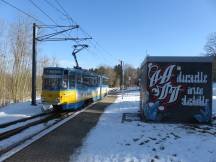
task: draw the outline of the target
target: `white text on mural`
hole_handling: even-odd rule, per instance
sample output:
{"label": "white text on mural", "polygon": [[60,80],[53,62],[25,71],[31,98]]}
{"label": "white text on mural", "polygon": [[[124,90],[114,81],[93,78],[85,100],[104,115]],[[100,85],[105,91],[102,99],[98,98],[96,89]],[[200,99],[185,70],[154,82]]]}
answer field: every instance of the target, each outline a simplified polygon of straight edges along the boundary
{"label": "white text on mural", "polygon": [[[182,101],[182,105],[187,106],[204,106],[208,105],[209,99],[207,99],[205,98],[203,88],[199,87],[187,87],[187,90],[185,95],[183,96]],[[181,70],[177,77],[177,83],[188,83],[199,84],[203,84],[207,83],[207,74],[205,74],[202,72],[198,72],[195,74],[183,74]]]}
{"label": "white text on mural", "polygon": [[176,101],[178,97],[181,86],[180,85],[176,86],[171,85],[171,81],[172,73],[176,65],[172,65],[168,66],[163,72],[157,65],[153,65],[154,64],[150,63],[148,65],[148,76],[150,83],[149,88],[150,86],[153,95],[157,97],[158,97],[159,100],[161,100],[165,99],[169,96],[168,104]]}

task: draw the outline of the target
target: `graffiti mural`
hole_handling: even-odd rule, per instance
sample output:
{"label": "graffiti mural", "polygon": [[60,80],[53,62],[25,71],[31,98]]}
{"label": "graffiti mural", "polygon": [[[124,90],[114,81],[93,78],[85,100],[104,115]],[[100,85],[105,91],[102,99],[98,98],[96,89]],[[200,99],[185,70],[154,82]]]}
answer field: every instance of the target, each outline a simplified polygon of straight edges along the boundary
{"label": "graffiti mural", "polygon": [[204,122],[211,122],[212,106],[212,88],[211,67],[211,63],[183,62],[147,62],[145,72],[146,81],[145,92],[142,94],[146,94],[145,98],[146,102],[143,106],[143,111],[144,115],[147,120],[158,121],[165,121]]}

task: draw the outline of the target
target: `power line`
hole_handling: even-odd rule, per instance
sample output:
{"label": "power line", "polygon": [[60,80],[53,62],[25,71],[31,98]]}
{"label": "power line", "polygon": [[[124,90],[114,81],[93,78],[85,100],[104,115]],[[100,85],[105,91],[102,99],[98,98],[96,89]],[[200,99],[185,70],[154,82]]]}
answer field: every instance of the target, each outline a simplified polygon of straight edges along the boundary
{"label": "power line", "polygon": [[[56,3],[61,9],[64,13],[63,13],[60,11],[61,14],[70,20],[74,23],[77,24],[76,22],[68,13],[60,3],[58,0],[55,0]],[[95,42],[95,44],[92,42],[90,43],[93,44],[95,46],[96,44],[96,46],[100,47],[100,49],[105,53],[103,54],[107,54],[113,57],[114,58],[115,58],[111,53],[106,51],[95,39],[93,39],[91,40]],[[88,34],[80,25],[79,29],[85,34],[90,37],[91,37],[90,34]],[[46,1],[48,0],[44,0]]]}
{"label": "power line", "polygon": [[[46,16],[58,27],[62,29],[62,27],[56,23],[56,21],[43,10],[32,0],[29,0],[29,2],[41,12]],[[71,39],[70,40],[74,40],[75,42],[75,39]],[[55,28],[54,30],[57,32],[57,31]],[[64,32],[63,34],[66,36]],[[69,37],[71,36],[69,35],[68,35]],[[68,40],[70,39],[68,39],[66,39]],[[67,32],[67,34],[68,34],[68,33]]]}
{"label": "power line", "polygon": [[[59,2],[56,2],[61,9],[61,10],[59,9],[54,5],[47,0],[45,0],[46,3],[58,12],[64,16],[68,19],[71,19],[69,20],[73,23],[71,24],[70,22],[68,23],[72,25],[72,24],[76,24],[78,23],[74,23],[76,22],[64,12],[66,12]],[[78,44],[77,40],[73,40],[77,43],[75,44]],[[64,11],[61,11],[62,9]],[[80,26],[79,27],[80,29]]]}
{"label": "power line", "polygon": [[[71,22],[77,24],[76,22],[68,13],[60,3],[58,0],[55,0],[56,3],[60,8],[63,12],[62,14],[69,19],[70,19]],[[89,36],[91,35],[86,35]],[[80,27],[80,29],[81,29],[81,28]]]}
{"label": "power line", "polygon": [[[55,0],[56,3],[60,8],[63,12],[63,15],[67,18],[73,23],[78,24],[70,15],[64,8],[58,0]],[[87,32],[80,26],[80,28],[79,29],[85,34],[89,37],[91,37],[91,35]]]}
{"label": "power line", "polygon": [[30,1],[33,5],[48,17],[50,18],[48,19],[51,19],[53,23],[55,23],[56,25],[44,25],[44,24],[45,23],[43,22],[37,18],[36,18],[33,16],[29,14],[21,9],[10,3],[4,0],[1,0],[2,2],[11,7],[17,10],[23,14],[41,23],[42,24],[43,24],[42,26],[41,24],[40,27],[43,28],[47,28],[45,27],[51,28],[55,28],[70,27],[68,26],[62,26],[58,25],[57,24],[52,18],[41,9],[31,0]]}
{"label": "power line", "polygon": [[[54,19],[50,16],[36,4],[33,0],[29,0],[33,5],[45,15],[50,19],[53,23],[61,28],[62,27],[58,25]],[[77,40],[79,39],[61,39],[64,40],[74,40],[77,44]],[[46,2],[50,5],[51,5],[48,1],[44,1]],[[54,7],[53,4],[52,6]],[[67,34],[70,36],[68,33]],[[82,39],[85,40],[87,39]]]}
{"label": "power line", "polygon": [[[51,3],[47,0],[45,0],[45,2],[61,14],[69,20],[69,24],[71,22],[73,24],[77,24],[77,23],[68,13],[60,3],[58,0],[55,0],[56,3],[60,9],[59,9],[56,7]],[[91,37],[88,33],[83,30],[81,26],[79,26],[79,29],[83,32],[89,37]],[[92,54],[88,48],[86,48],[84,49]],[[78,44],[80,43],[76,40],[74,41]]]}
{"label": "power line", "polygon": [[[47,0],[44,1],[53,8],[64,16],[74,24],[78,24],[70,15],[64,8],[60,3],[58,0],[55,0],[56,4],[58,5],[60,9],[59,9],[54,5]],[[80,25],[79,28],[84,34],[85,34],[89,37],[91,37],[91,35],[86,32]]]}
{"label": "power line", "polygon": [[[113,57],[114,59],[114,56],[104,48],[103,49],[103,45],[102,47],[96,40],[94,40],[97,45],[97,46],[101,48],[101,50],[104,50],[105,52],[106,53]],[[118,59],[117,58],[117,60],[118,60]]]}
{"label": "power line", "polygon": [[100,57],[107,62],[109,62],[111,65],[113,63],[111,59],[110,60],[105,57],[104,56],[97,53],[98,52],[93,51],[93,49],[89,50],[91,49],[85,49],[92,54],[97,55],[99,57]]}
{"label": "power line", "polygon": [[[45,0],[45,2],[64,16],[72,22],[72,23],[77,24],[75,21],[68,13],[63,7],[58,0],[55,0],[56,4],[62,9],[60,10],[51,3],[49,1]],[[43,22],[37,18],[36,18],[30,14],[29,14],[21,9],[10,3],[5,0],[1,0],[2,2],[11,7],[17,10],[23,14],[37,21],[42,24],[44,24],[44,22]],[[33,0],[29,0],[32,4],[33,5],[51,20],[55,25],[52,26],[52,27],[49,25],[50,28],[59,28],[68,27],[66,26],[61,26],[57,24],[55,20],[39,7]],[[93,42],[90,42],[96,50],[96,45],[101,48],[101,49],[105,51],[103,47],[95,40],[92,40],[96,43],[94,45]],[[91,37],[82,27],[79,27],[82,32],[88,36]],[[77,39],[70,39],[76,42],[77,44],[79,43]],[[46,25],[42,25],[41,27],[46,27]],[[89,51],[88,49],[85,50]],[[68,39],[66,40],[71,40],[69,39]],[[106,52],[105,52],[103,53],[108,53]],[[110,52],[109,55],[111,55]],[[85,40],[84,38],[83,40]],[[100,54],[99,56],[101,56]]]}
{"label": "power line", "polygon": [[61,34],[70,30],[72,30],[79,27],[78,25],[73,25],[75,26],[70,26],[70,27],[61,31],[60,31],[53,33],[46,34],[42,36],[38,37],[36,38],[41,41],[42,40],[51,38],[57,35]]}
{"label": "power line", "polygon": [[[58,4],[57,5],[62,9],[60,10],[47,0],[44,1],[48,4],[49,4],[49,5],[60,13],[72,22],[72,23],[77,24],[75,21],[68,13],[63,7],[58,0],[56,0],[54,1]],[[25,15],[32,18],[33,19],[41,23],[41,24],[45,24],[42,21],[29,14],[21,9],[20,9],[14,5],[10,3],[5,0],[1,0],[2,2],[11,7],[14,8]],[[62,28],[60,27],[65,27],[63,26],[57,25],[57,24],[53,18],[51,17],[39,7],[36,3],[31,0],[29,0],[34,6],[50,19],[56,26],[52,27],[54,28],[57,27]],[[106,55],[107,54],[111,55],[114,58],[111,54],[106,51],[105,50],[95,39],[92,40],[96,43],[94,45],[93,42],[89,42],[96,48],[96,46],[100,47]],[[88,36],[91,37],[90,34],[89,34],[81,27],[79,27],[82,32]],[[78,43],[77,40],[76,43]]]}
{"label": "power line", "polygon": [[48,38],[40,40],[40,39],[37,41],[69,41],[70,40],[74,41],[83,40],[81,41],[86,40],[90,38],[72,38],[68,37],[70,38]]}
{"label": "power line", "polygon": [[[63,12],[50,2],[47,0],[45,0],[46,3],[58,12],[64,16],[68,19],[68,16],[64,14],[66,13]],[[73,24],[76,24],[73,19],[71,20],[75,23]]]}
{"label": "power line", "polygon": [[68,28],[72,26],[73,25],[40,25],[40,28]]}
{"label": "power line", "polygon": [[[66,19],[69,19],[68,15],[65,14],[64,11],[61,11],[60,9],[58,9],[58,7],[55,6],[55,5],[50,2],[48,0],[45,0],[45,1],[48,5],[67,18]],[[73,19],[71,20],[72,21],[72,23],[69,22],[70,25],[76,24],[73,20]],[[58,4],[59,6],[60,4]],[[76,43],[78,43],[75,41]],[[62,6],[61,6],[62,7]],[[62,9],[63,9],[63,8]],[[71,34],[71,33],[70,33]]]}
{"label": "power line", "polygon": [[17,10],[27,16],[30,17],[35,20],[41,23],[41,24],[45,24],[43,22],[33,16],[22,10],[18,8],[12,4],[4,0],[1,0],[2,2],[11,7]]}
{"label": "power line", "polygon": [[[34,0],[29,0],[33,5],[45,15],[55,24],[58,26],[54,19],[53,19],[45,12],[36,4],[32,1]],[[59,10],[53,5],[47,1],[44,1],[51,6],[51,7],[56,9],[56,10],[62,14],[68,18],[66,19],[70,18],[67,13],[63,14],[65,13],[62,13],[65,12],[66,12],[63,8],[60,4],[58,1],[58,3],[63,11],[62,12]],[[53,41],[68,40],[73,40],[73,41],[77,43],[75,44],[79,44],[79,43],[78,39],[74,38],[75,39],[69,38],[70,39],[65,38],[61,39],[63,38],[58,38],[50,40],[48,38],[48,41]],[[74,21],[71,17],[71,21],[74,22]],[[85,40],[87,39],[83,39],[81,40]],[[88,50],[87,48],[84,49]]]}
{"label": "power line", "polygon": [[[69,20],[69,24],[71,20],[72,25],[73,24],[78,24],[70,15],[69,13],[68,15],[68,13],[60,3],[58,0],[55,0],[56,4],[58,5],[61,10],[57,9],[59,8],[53,7],[55,6],[51,4],[50,6],[54,8],[55,9]],[[85,32],[87,36],[87,37],[91,37],[91,35],[86,32]],[[79,28],[81,31],[84,31],[80,25]],[[77,41],[76,43],[78,43]],[[46,1],[47,3],[47,0]]]}
{"label": "power line", "polygon": [[51,20],[54,24],[58,26],[58,24],[53,20],[55,19],[53,19],[45,12],[35,3],[34,2],[33,0],[29,0],[30,2],[31,3],[39,10]]}
{"label": "power line", "polygon": [[[61,11],[55,7],[53,7],[57,9],[55,10],[58,10],[61,14],[67,18],[73,23],[78,24],[70,15],[64,8],[60,3],[58,0],[55,0],[56,3],[62,11]],[[90,33],[89,35],[80,25],[79,29],[85,34],[89,37],[91,37]],[[46,2],[48,1],[46,0],[45,0]],[[48,2],[49,4],[51,3],[49,2]],[[52,4],[51,6],[53,6]]]}

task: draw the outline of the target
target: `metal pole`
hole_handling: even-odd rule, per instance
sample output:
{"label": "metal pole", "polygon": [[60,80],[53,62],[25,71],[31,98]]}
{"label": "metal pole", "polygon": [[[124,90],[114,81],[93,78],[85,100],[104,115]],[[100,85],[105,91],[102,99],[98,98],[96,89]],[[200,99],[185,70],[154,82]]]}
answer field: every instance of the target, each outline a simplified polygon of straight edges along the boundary
{"label": "metal pole", "polygon": [[124,62],[122,60],[122,87],[123,85],[122,92],[122,98],[123,100],[124,92],[124,86],[125,88],[124,84],[125,86],[124,79]]}
{"label": "metal pole", "polygon": [[120,59],[120,90],[122,90],[122,80],[123,82],[122,75],[122,61]]}
{"label": "metal pole", "polygon": [[121,74],[120,83],[120,87],[122,95],[122,99],[123,99],[123,95],[124,83],[124,73],[123,66],[123,62],[121,59],[120,63],[121,69]]}
{"label": "metal pole", "polygon": [[36,51],[37,53],[36,48],[36,23],[33,23],[33,35],[32,50],[32,100],[31,104],[34,105],[36,105]]}
{"label": "metal pole", "polygon": [[100,84],[100,99],[102,99],[102,76],[100,76],[100,82],[99,80]]}

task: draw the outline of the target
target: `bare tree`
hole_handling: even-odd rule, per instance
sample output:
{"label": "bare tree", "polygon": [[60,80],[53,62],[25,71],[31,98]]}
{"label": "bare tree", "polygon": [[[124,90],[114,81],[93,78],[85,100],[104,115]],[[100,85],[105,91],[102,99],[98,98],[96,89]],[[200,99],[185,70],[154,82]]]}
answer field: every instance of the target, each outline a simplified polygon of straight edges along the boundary
{"label": "bare tree", "polygon": [[[18,18],[17,22],[9,25],[0,20],[0,79],[0,106],[4,105],[12,101],[17,102],[25,100],[30,98],[31,94],[31,82],[32,46],[32,22],[22,18]],[[41,57],[43,58],[38,58],[38,62],[37,67],[38,65],[37,76],[37,93],[39,96],[41,92],[42,78],[43,68],[47,66],[59,66],[58,60],[54,57]],[[40,51],[37,52],[40,53]]]}
{"label": "bare tree", "polygon": [[11,92],[12,98],[14,102],[17,102],[26,98],[31,95],[30,94],[31,66],[31,24],[27,22],[29,21],[23,20],[18,20],[18,21],[10,26],[10,35],[9,33],[10,39],[10,50],[12,55],[13,61],[12,67],[11,82]]}
{"label": "bare tree", "polygon": [[216,32],[210,34],[206,44],[204,48],[205,48],[206,54],[212,56],[216,56]]}
{"label": "bare tree", "polygon": [[56,57],[53,56],[50,60],[51,60],[49,63],[50,66],[58,67],[59,66],[59,62],[57,61]]}
{"label": "bare tree", "polygon": [[137,83],[137,75],[138,77],[137,73],[137,69],[128,64],[125,64],[124,69],[124,79],[125,83],[124,83],[126,87],[128,87],[135,86]]}
{"label": "bare tree", "polygon": [[108,66],[102,65],[97,68],[95,69],[89,69],[92,71],[98,74],[107,76],[109,79],[109,85],[112,86],[113,86],[113,81],[115,78],[115,74],[113,68],[112,68]]}
{"label": "bare tree", "polygon": [[5,37],[6,32],[5,27],[6,29],[6,24],[1,19],[0,24],[0,77],[0,106],[3,106],[8,103],[8,102],[9,95],[7,87],[7,82],[8,74],[7,76],[8,70],[7,72],[8,66],[8,61],[6,55],[7,57],[7,41],[5,40],[6,36]]}
{"label": "bare tree", "polygon": [[211,56],[215,57],[214,58],[213,63],[213,81],[216,81],[216,32],[210,34],[206,44],[204,48],[206,52],[206,55]]}

